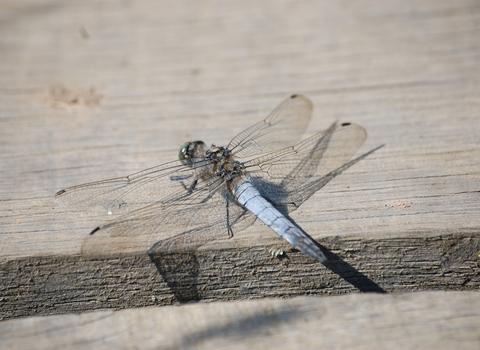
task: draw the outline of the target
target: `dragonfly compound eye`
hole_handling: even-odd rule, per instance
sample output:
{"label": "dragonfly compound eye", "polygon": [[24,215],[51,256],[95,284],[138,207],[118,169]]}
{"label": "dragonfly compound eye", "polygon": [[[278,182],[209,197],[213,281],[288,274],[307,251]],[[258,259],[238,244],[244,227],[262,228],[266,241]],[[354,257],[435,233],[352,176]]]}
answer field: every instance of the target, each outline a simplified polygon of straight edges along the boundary
{"label": "dragonfly compound eye", "polygon": [[202,141],[192,141],[184,144],[180,149],[178,157],[182,164],[187,165],[191,165],[192,161],[193,158],[198,156],[203,152],[205,151],[206,147],[205,143]]}

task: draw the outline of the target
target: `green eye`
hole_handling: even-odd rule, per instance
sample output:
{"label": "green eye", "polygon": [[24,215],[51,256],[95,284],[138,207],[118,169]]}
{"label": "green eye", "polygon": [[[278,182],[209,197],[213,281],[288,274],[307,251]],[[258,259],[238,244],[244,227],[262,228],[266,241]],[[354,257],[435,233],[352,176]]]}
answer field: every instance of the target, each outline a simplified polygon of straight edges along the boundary
{"label": "green eye", "polygon": [[186,164],[186,160],[191,157],[190,156],[188,151],[190,144],[191,143],[185,143],[180,149],[178,156],[179,160],[183,163],[181,164]]}
{"label": "green eye", "polygon": [[192,159],[199,156],[205,151],[206,147],[205,143],[202,141],[191,141],[193,142],[188,142],[183,145],[180,149],[178,157],[182,164],[187,165],[191,165],[192,163]]}

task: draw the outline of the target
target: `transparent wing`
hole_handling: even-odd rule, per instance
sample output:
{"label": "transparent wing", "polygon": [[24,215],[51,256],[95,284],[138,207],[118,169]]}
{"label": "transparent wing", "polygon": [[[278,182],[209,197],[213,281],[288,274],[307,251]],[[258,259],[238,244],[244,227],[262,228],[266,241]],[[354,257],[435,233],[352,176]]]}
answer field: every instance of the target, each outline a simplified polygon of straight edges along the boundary
{"label": "transparent wing", "polygon": [[[185,166],[179,161],[173,161],[123,177],[75,186],[59,191],[55,197],[68,206],[98,216],[104,216],[108,214],[111,219],[154,203],[169,197],[182,196],[192,185],[197,179],[202,167],[208,164],[199,160],[193,169]],[[312,110],[312,104],[309,99],[301,95],[293,95],[281,103],[265,120],[256,124],[234,137],[229,146],[237,156],[244,157],[279,149],[293,144],[298,141],[306,129],[311,118]]]}
{"label": "transparent wing", "polygon": [[227,190],[226,183],[222,180],[217,178],[199,183],[191,193],[184,197],[177,200],[156,203],[124,215],[119,218],[100,227],[98,231],[86,238],[82,246],[82,254],[95,257],[114,255],[121,253],[145,253],[148,249],[150,253],[178,251],[193,249],[223,234],[227,237],[228,232],[232,232],[232,226],[239,230],[249,226],[255,221],[256,217],[245,209],[238,205],[232,196]]}
{"label": "transparent wing", "polygon": [[[226,191],[226,186],[220,191],[216,192],[216,195],[211,200],[207,206],[203,205],[199,208],[189,207],[184,211],[191,218],[183,226],[183,230],[179,230],[177,235],[158,241],[158,236],[152,238],[152,242],[156,242],[152,247],[149,241],[145,246],[151,246],[148,253],[153,254],[161,252],[176,252],[194,249],[220,236],[226,238],[247,228],[255,222],[256,216],[249,211],[239,205],[230,193]],[[156,225],[160,219],[156,218],[149,223],[142,223],[141,227]],[[169,220],[170,225],[177,225],[173,220]],[[162,227],[167,222],[162,220]]]}
{"label": "transparent wing", "polygon": [[[224,180],[218,177],[210,177],[214,170],[212,163],[201,157],[193,160],[191,168],[177,161],[160,165],[128,176],[71,187],[58,192],[55,197],[73,208],[103,215],[108,214],[113,220],[97,229],[85,239],[82,249],[83,254],[93,256],[115,255],[121,252],[144,252],[153,246],[152,251],[176,251],[194,248],[215,238],[218,234],[242,230],[255,222],[255,216],[239,205],[230,193]],[[344,124],[333,127],[294,146],[276,150],[299,140],[306,128],[311,116],[312,106],[310,101],[302,96],[292,96],[275,109],[269,117],[236,136],[229,146],[237,157],[248,157],[252,155],[277,150],[246,163],[248,174],[261,193],[283,212],[287,213],[294,210],[324,184],[355,152],[366,138],[366,131],[356,124]]]}
{"label": "transparent wing", "polygon": [[365,129],[357,124],[346,123],[334,126],[322,132],[318,133],[294,146],[253,159],[246,164],[252,182],[258,189],[262,195],[266,198],[285,215],[291,212],[297,208],[330,180],[344,170],[343,166],[348,162],[365,140],[367,136]]}
{"label": "transparent wing", "polygon": [[103,216],[109,215],[110,219],[157,202],[184,196],[194,185],[202,173],[202,166],[206,165],[205,160],[198,160],[193,167],[188,167],[177,161],[167,163],[132,174],[128,176],[73,186],[57,192],[55,198],[70,208],[81,211],[90,212],[94,215]]}
{"label": "transparent wing", "polygon": [[307,128],[312,115],[313,106],[310,100],[304,96],[300,95],[292,95],[275,108],[267,118],[245,130],[233,138],[229,144],[228,147],[236,157],[242,158],[265,153],[280,149],[294,144],[299,141],[301,137]]}

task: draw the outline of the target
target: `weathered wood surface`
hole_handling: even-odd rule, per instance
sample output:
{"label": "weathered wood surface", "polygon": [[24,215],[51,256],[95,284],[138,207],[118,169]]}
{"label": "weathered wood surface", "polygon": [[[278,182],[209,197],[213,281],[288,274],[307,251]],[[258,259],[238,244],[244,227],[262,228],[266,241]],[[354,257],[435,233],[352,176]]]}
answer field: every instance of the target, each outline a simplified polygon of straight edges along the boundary
{"label": "weathered wood surface", "polygon": [[[1,318],[172,303],[193,300],[218,300],[313,294],[336,294],[354,291],[405,291],[431,289],[479,289],[480,165],[480,6],[478,1],[357,1],[193,2],[32,1],[8,2],[0,10],[0,144]],[[89,231],[103,221],[82,215],[66,213],[53,199],[54,192],[67,186],[124,175],[176,158],[179,146],[190,139],[202,139],[208,143],[225,144],[237,133],[266,116],[282,99],[292,93],[302,93],[312,98],[316,108],[308,135],[328,127],[335,121],[360,123],[370,135],[358,156],[382,144],[387,144],[337,177],[292,214],[297,223],[325,247],[332,262],[328,269],[290,247],[259,223],[232,238],[205,245],[195,255],[167,257],[167,284],[147,255],[92,261],[79,256],[80,246]],[[267,255],[270,247],[285,250],[289,258],[281,260]]]}
{"label": "weathered wood surface", "polygon": [[479,349],[480,337],[478,331],[480,327],[480,300],[478,292],[431,292],[386,295],[358,294],[328,298],[300,297],[286,300],[274,299],[187,305],[181,307],[145,308],[116,311],[100,311],[74,315],[38,317],[0,322],[0,347],[6,349],[169,349],[365,349]]}

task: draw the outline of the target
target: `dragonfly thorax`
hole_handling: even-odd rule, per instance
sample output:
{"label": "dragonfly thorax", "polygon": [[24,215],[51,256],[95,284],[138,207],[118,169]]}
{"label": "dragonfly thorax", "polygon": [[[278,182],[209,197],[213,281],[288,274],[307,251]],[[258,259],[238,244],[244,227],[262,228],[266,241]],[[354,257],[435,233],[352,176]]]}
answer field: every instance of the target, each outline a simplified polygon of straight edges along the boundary
{"label": "dragonfly thorax", "polygon": [[237,176],[245,174],[245,169],[244,165],[240,162],[235,160],[230,152],[227,148],[223,147],[218,147],[214,145],[205,153],[206,160],[210,161],[214,166],[215,175],[219,177],[228,181],[232,179]]}

